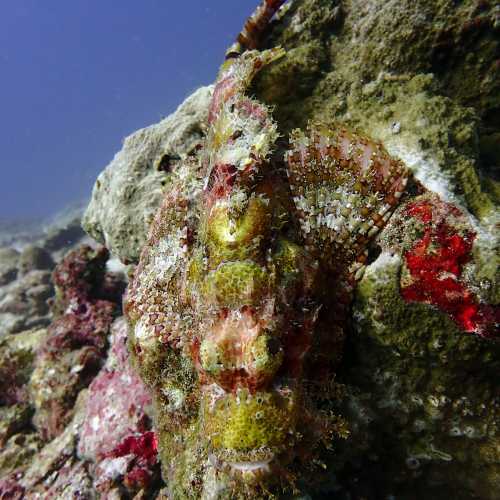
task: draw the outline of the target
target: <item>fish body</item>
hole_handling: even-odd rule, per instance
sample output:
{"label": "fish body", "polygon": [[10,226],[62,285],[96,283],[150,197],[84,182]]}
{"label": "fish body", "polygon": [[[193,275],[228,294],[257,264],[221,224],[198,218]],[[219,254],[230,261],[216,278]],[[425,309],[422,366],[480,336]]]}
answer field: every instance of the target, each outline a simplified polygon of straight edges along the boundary
{"label": "fish body", "polygon": [[261,5],[229,52],[217,79],[209,112],[205,143],[196,159],[187,159],[174,171],[126,297],[126,311],[131,327],[130,344],[138,370],[154,394],[156,427],[165,480],[172,498],[266,498],[274,488],[295,491],[305,479],[317,476],[318,455],[331,447],[332,439],[347,436],[345,422],[334,412],[338,388],[334,381],[335,366],[341,356],[349,305],[355,281],[361,277],[369,242],[386,222],[403,194],[408,176],[407,170],[375,141],[334,124],[312,123],[306,131],[293,131],[287,148],[278,147],[279,129],[270,108],[246,93],[258,70],[287,54],[281,48],[257,51],[255,39],[283,1],[266,1]]}

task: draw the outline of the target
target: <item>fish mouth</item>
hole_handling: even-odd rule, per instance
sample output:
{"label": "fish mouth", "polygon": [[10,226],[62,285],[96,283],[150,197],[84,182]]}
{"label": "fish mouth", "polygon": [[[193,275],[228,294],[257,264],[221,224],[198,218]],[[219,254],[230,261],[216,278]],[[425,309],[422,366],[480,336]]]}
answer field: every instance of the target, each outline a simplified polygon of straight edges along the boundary
{"label": "fish mouth", "polygon": [[218,457],[213,453],[209,455],[209,460],[213,466],[220,470],[224,470],[236,476],[242,476],[248,479],[252,478],[262,478],[270,475],[273,468],[273,463],[276,457],[274,453],[268,452],[259,456],[239,456],[231,454],[233,456]]}

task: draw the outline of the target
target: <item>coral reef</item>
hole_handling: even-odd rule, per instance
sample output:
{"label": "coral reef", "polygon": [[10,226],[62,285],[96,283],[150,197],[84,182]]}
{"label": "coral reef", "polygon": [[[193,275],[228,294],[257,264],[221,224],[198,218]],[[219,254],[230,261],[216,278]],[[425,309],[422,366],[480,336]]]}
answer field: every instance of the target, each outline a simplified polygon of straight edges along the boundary
{"label": "coral reef", "polygon": [[[51,285],[55,285],[56,295],[51,301],[52,321],[48,327],[6,334],[0,342],[0,498],[127,498],[137,495],[147,495],[157,487],[159,475],[156,448],[156,438],[151,429],[148,414],[151,399],[144,385],[128,363],[127,324],[123,318],[114,319],[119,312],[124,283],[107,271],[108,251],[82,245],[69,252],[57,266],[52,276]],[[28,247],[26,253],[40,254]]]}
{"label": "coral reef", "polygon": [[[81,248],[65,258],[51,278],[52,260],[59,263],[68,238],[81,234],[74,224],[45,237],[33,249],[0,249],[0,498],[367,498],[445,498],[494,500],[500,487],[498,372],[499,368],[498,315],[498,178],[499,147],[498,6],[489,0],[454,2],[450,0],[268,0],[247,23],[221,69],[215,87],[201,88],[164,121],[133,134],[97,181],[84,223],[86,230],[124,263],[138,263],[125,300],[133,368],[125,344],[127,325],[120,312],[122,285],[104,269],[113,267],[105,250]],[[266,23],[283,2],[275,23]]]}
{"label": "coral reef", "polygon": [[46,249],[35,245],[29,245],[24,248],[19,257],[18,266],[19,273],[23,275],[35,269],[42,270],[52,270],[55,265],[51,255]]}
{"label": "coral reef", "polygon": [[45,439],[55,438],[62,431],[72,416],[74,402],[79,391],[88,385],[100,368],[107,344],[107,338],[110,326],[118,311],[116,299],[120,297],[120,284],[111,282],[106,277],[104,268],[109,255],[106,249],[95,250],[85,245],[68,254],[56,268],[53,277],[56,290],[56,296],[52,306],[55,317],[48,329],[44,346],[38,351],[34,369],[29,384],[29,390],[35,407],[34,424]]}
{"label": "coral reef", "polygon": [[34,269],[0,289],[0,337],[12,333],[16,333],[25,330],[37,327],[47,326],[50,321],[50,312],[47,303],[47,299],[53,295],[54,289],[51,280],[51,272],[47,270],[40,270]]}
{"label": "coral reef", "polygon": [[[150,478],[148,488],[155,487],[157,474],[151,453],[125,456],[134,480],[126,484],[123,475],[117,475],[103,489],[99,483],[100,473],[95,474],[97,459],[78,457],[78,448],[88,415],[107,398],[107,409],[112,412],[115,406],[116,420],[123,423],[122,432],[106,435],[110,451],[117,449],[130,436],[150,435],[149,418],[145,415],[146,407],[135,403],[150,402],[145,388],[129,366],[125,341],[127,333],[123,318],[111,329],[111,323],[119,312],[124,284],[123,268],[110,261],[107,250],[76,246],[89,238],[83,238],[79,222],[71,215],[57,220],[42,232],[31,235],[23,234],[11,242],[17,250],[7,247],[0,250],[2,312],[0,318],[0,498],[117,498],[144,494],[147,481],[137,478]],[[102,372],[101,378],[113,380],[119,395],[105,390],[97,406],[95,393],[84,388]],[[87,434],[84,442],[93,443]],[[106,361],[108,343],[110,355]],[[56,262],[60,262],[52,274]]]}
{"label": "coral reef", "polygon": [[6,248],[0,248],[0,286],[3,286],[11,282],[16,279],[18,271],[17,267],[19,256],[19,252],[12,248],[4,247]]}
{"label": "coral reef", "polygon": [[95,486],[101,494],[108,492],[122,482],[132,492],[148,487],[158,479],[156,437],[150,430],[150,421],[147,415],[151,402],[151,398],[143,383],[128,363],[127,339],[128,327],[123,317],[114,322],[110,342],[110,347],[105,365],[90,385],[78,446],[78,456],[95,464],[90,468]]}

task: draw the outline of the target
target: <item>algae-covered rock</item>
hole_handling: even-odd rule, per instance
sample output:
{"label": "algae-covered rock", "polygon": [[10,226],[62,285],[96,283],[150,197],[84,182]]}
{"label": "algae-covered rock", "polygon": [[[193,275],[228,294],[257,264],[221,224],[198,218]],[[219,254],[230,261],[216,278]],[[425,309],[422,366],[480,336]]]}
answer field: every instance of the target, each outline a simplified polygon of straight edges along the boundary
{"label": "algae-covered rock", "polygon": [[179,155],[187,155],[195,149],[203,137],[203,125],[206,120],[212,87],[202,87],[186,100],[174,113],[157,124],[140,130],[125,139],[123,148],[100,175],[95,184],[90,204],[85,213],[83,220],[83,228],[96,240],[106,245],[109,250],[124,262],[135,262],[145,241],[147,229],[160,202],[165,184],[168,180],[170,169],[174,168]]}
{"label": "algae-covered rock", "polygon": [[[69,498],[59,495],[59,491],[72,490],[71,485],[80,478],[81,479],[80,490],[85,498],[95,498],[95,493],[88,483],[85,474],[83,477],[75,473],[83,464],[75,459],[76,446],[83,416],[83,410],[86,398],[86,392],[82,390],[75,404],[74,415],[72,419],[61,434],[47,444],[43,445],[39,437],[32,434],[16,435],[10,439],[5,450],[0,456],[0,465],[3,458],[12,457],[11,467],[5,468],[0,476],[0,498]],[[66,472],[76,467],[74,475]],[[68,496],[73,499],[76,495]],[[13,455],[17,451],[19,455]]]}
{"label": "algae-covered rock", "polygon": [[34,369],[36,352],[46,340],[47,331],[43,328],[39,328],[22,332],[7,336],[0,341],[0,405],[8,406],[27,402],[29,398],[27,384]]}
{"label": "algae-covered rock", "polygon": [[20,433],[12,435],[2,446],[0,453],[0,493],[4,493],[2,486],[2,478],[10,476],[14,472],[27,467],[34,456],[42,448],[43,444],[37,433],[29,432],[27,433]]}
{"label": "algae-covered rock", "polygon": [[[442,92],[459,104],[474,107],[480,117],[486,119],[488,126],[499,126],[494,112],[499,106],[499,83],[497,77],[498,31],[500,27],[498,6],[495,2],[471,0],[457,3],[450,0],[341,0],[302,0],[293,2],[273,31],[267,42],[268,47],[281,44],[288,50],[312,43],[320,43],[324,56],[321,75],[311,87],[312,91],[301,103],[305,105],[306,119],[315,111],[321,112],[320,102],[335,99],[340,103],[354,86],[361,87],[376,79],[381,72],[396,74],[435,74],[441,84]],[[282,71],[283,66],[294,67],[289,61],[282,61],[263,75],[262,85],[266,92],[279,92],[278,81],[273,75],[281,74],[284,78],[293,76]],[[288,116],[299,117],[300,109],[292,110],[293,100],[281,93],[280,104],[285,104]],[[301,81],[301,73],[295,73],[294,78]]]}
{"label": "algae-covered rock", "polygon": [[[491,140],[477,141],[483,137],[488,138],[498,127],[497,120],[500,90],[497,59],[498,48],[499,12],[490,2],[464,2],[457,4],[449,0],[360,1],[305,0],[294,2],[268,41],[268,45],[282,44],[287,50],[287,56],[263,72],[257,87],[257,94],[267,102],[276,106],[275,115],[282,130],[288,131],[295,127],[304,127],[308,120],[339,121],[358,128],[383,142],[389,151],[404,160],[430,190],[436,188],[444,179],[447,191],[461,199],[478,218],[491,214],[493,207],[490,195],[481,188],[482,179],[479,173],[483,166],[481,144],[485,144],[485,152],[491,159]],[[310,50],[311,44],[320,45],[316,50]],[[485,165],[484,174],[492,168]]]}
{"label": "algae-covered rock", "polygon": [[372,484],[376,475],[379,488],[407,499],[416,491],[419,496],[430,495],[434,498],[452,494],[454,498],[495,498],[499,479],[499,451],[500,439],[498,425],[500,414],[496,375],[500,367],[500,344],[485,338],[497,335],[496,325],[498,310],[473,297],[472,290],[492,301],[491,290],[477,274],[481,270],[474,258],[475,232],[464,214],[454,206],[443,202],[435,195],[426,194],[404,203],[396,212],[378,240],[383,251],[367,269],[358,287],[353,308],[353,331],[349,364],[341,375],[347,386],[345,406],[353,430],[349,448],[338,453],[350,464],[357,461],[353,474],[365,487]]}
{"label": "algae-covered rock", "polygon": [[74,415],[72,419],[61,434],[43,447],[40,452],[22,475],[19,481],[20,486],[26,491],[34,494],[37,489],[40,495],[50,488],[53,483],[57,481],[60,470],[74,465],[74,455],[83,416],[83,409],[86,397],[86,393],[82,392],[77,400],[75,404]]}
{"label": "algae-covered rock", "polygon": [[24,403],[19,403],[13,405],[0,407],[0,446],[4,446],[5,442],[15,433],[29,425],[31,415],[32,411],[28,404]]}
{"label": "algae-covered rock", "polygon": [[405,303],[400,293],[400,281],[404,266],[400,256],[384,252],[368,269],[358,288],[353,312],[355,331],[352,340],[351,364],[341,376],[349,385],[345,405],[353,431],[348,450],[340,450],[340,455],[348,456],[347,463],[355,464],[350,481],[355,478],[366,486],[374,487],[374,476],[381,491],[394,493],[398,498],[410,498],[414,495],[435,498],[451,495],[455,498],[477,498],[494,499],[499,486],[499,453],[500,441],[498,425],[500,414],[498,395],[499,346],[462,331],[448,316],[425,304]]}

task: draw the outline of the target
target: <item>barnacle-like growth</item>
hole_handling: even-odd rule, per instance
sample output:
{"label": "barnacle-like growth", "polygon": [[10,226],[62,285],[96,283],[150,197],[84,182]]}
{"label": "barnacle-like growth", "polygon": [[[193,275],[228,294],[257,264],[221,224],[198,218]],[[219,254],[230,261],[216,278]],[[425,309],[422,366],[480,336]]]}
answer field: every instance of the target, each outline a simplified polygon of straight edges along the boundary
{"label": "barnacle-like growth", "polygon": [[261,267],[253,261],[235,261],[220,264],[218,268],[208,274],[205,285],[205,293],[208,300],[215,300],[220,306],[231,307],[237,305],[256,305],[264,294],[268,283],[268,275],[265,268]]}
{"label": "barnacle-like growth", "polygon": [[[209,267],[214,268],[222,262],[250,259],[258,259],[262,254],[263,237],[269,233],[271,213],[268,200],[258,197],[252,197],[244,203],[243,214],[235,215],[230,203],[226,200],[220,201],[213,207],[207,222],[207,244],[209,256]],[[241,197],[246,197],[244,192]]]}

